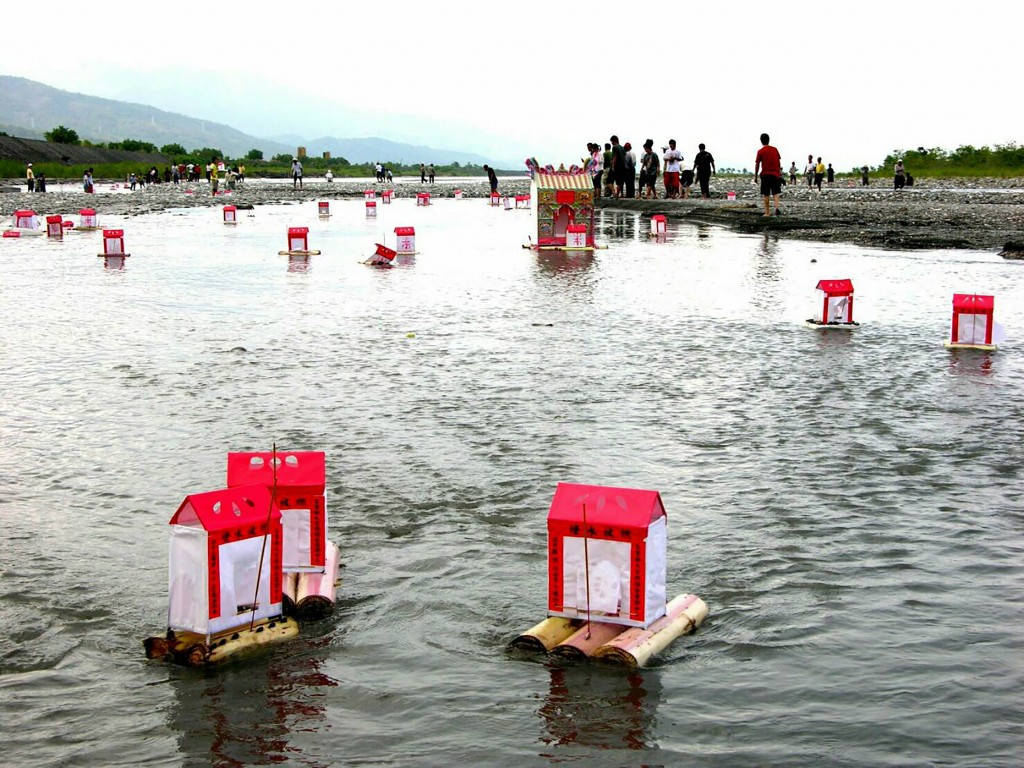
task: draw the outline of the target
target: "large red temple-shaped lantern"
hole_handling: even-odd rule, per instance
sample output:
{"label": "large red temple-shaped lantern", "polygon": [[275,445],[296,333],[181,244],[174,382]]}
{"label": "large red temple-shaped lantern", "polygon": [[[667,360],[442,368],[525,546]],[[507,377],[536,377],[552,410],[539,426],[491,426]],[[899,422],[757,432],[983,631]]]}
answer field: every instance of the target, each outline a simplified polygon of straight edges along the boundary
{"label": "large red temple-shaped lantern", "polygon": [[232,452],[228,454],[227,481],[229,487],[258,483],[268,489],[276,489],[274,501],[281,513],[281,524],[283,532],[283,570],[287,572],[324,571],[327,534],[327,519],[325,503],[325,452],[305,451],[278,452]]}
{"label": "large red temple-shaped lantern", "polygon": [[943,343],[948,349],[964,348],[994,351],[998,348],[993,342],[994,310],[994,295],[953,294],[953,310],[950,339]]}
{"label": "large red temple-shaped lantern", "polygon": [[168,629],[210,636],[282,614],[282,553],[281,514],[269,491],[262,485],[248,485],[187,496],[171,519]]}
{"label": "large red temple-shaped lantern", "polygon": [[[594,192],[591,177],[586,173],[556,172],[547,173],[538,171],[534,174],[531,195],[537,202],[537,244],[541,247],[567,247],[569,238],[580,244],[574,247],[594,248],[594,236]],[[582,225],[582,239],[577,233]]]}
{"label": "large red temple-shaped lantern", "polygon": [[548,615],[646,628],[666,612],[667,517],[659,493],[655,491],[578,484],[558,483],[548,515],[548,544],[549,564]]}
{"label": "large red temple-shaped lantern", "polygon": [[807,324],[813,327],[828,328],[854,328],[860,324],[853,321],[854,286],[851,279],[819,280],[816,286],[814,315],[807,320]]}

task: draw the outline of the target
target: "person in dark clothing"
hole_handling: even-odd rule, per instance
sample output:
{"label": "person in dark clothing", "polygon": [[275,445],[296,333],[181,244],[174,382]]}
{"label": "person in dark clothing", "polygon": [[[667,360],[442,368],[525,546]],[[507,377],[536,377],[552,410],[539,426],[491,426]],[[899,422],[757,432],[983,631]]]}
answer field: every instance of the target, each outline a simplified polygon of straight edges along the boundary
{"label": "person in dark clothing", "polygon": [[831,186],[834,182],[834,170],[831,163],[829,163],[827,169],[827,183]]}
{"label": "person in dark clothing", "polygon": [[625,151],[619,141],[617,135],[610,136],[612,160],[611,167],[611,179],[613,186],[613,194],[615,198],[621,198],[623,193],[623,187],[625,180]]}
{"label": "person in dark clothing", "polygon": [[869,170],[867,166],[864,166],[861,168],[862,186],[869,186]]}
{"label": "person in dark clothing", "polygon": [[490,183],[491,192],[494,193],[498,191],[498,181],[494,169],[485,164],[483,168],[487,174],[489,183]]}
{"label": "person in dark clothing", "polygon": [[709,184],[711,175],[716,173],[715,161],[711,153],[707,152],[704,143],[699,143],[699,152],[696,156],[694,162],[694,169],[696,177],[701,189],[701,195],[703,199],[709,199],[710,195]]}

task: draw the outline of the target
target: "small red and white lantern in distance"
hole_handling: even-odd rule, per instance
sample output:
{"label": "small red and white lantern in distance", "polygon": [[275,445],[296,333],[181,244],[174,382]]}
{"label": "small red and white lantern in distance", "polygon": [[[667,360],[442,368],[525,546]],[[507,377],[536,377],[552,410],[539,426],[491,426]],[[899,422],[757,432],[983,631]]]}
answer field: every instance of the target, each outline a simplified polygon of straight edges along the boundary
{"label": "small red and white lantern in distance", "polygon": [[385,204],[390,204],[394,195],[394,190],[390,189],[385,189],[382,193],[382,202]]}
{"label": "small red and white lantern in distance", "polygon": [[84,208],[79,210],[79,223],[76,229],[83,230],[94,230],[98,228],[98,219],[96,211],[90,208]]}
{"label": "small red and white lantern in distance", "polygon": [[846,279],[820,280],[816,287],[815,315],[808,319],[807,323],[810,327],[836,329],[852,329],[860,324],[853,321],[853,311],[854,289],[852,280]]}
{"label": "small red and white lantern in distance", "polygon": [[390,266],[394,260],[397,254],[395,250],[378,243],[374,254],[372,255],[363,263],[368,265],[383,266]]}
{"label": "small red and white lantern in distance", "polygon": [[566,248],[587,248],[586,226],[581,224],[571,224],[566,227]]}
{"label": "small red and white lantern in distance", "polygon": [[328,201],[319,201],[318,204],[318,214],[321,218],[325,218],[330,216],[330,207]]}
{"label": "small red and white lantern in distance", "polygon": [[416,253],[415,242],[415,228],[411,227],[396,227],[394,230],[397,240],[396,251],[400,254],[412,254]]}
{"label": "small red and white lantern in distance", "polygon": [[46,217],[46,231],[47,237],[51,238],[62,239],[64,231],[63,220],[60,215],[52,215]]}
{"label": "small red and white lantern in distance", "polygon": [[517,209],[521,208],[526,209],[530,209],[531,196],[528,194],[516,194],[515,197],[515,206]]}
{"label": "small red and white lantern in distance", "polygon": [[370,201],[371,200],[376,200],[376,191],[371,189],[367,189],[369,190],[364,190],[364,200]]}
{"label": "small red and white lantern in distance", "polygon": [[987,351],[997,351],[997,346],[994,337],[994,295],[953,294],[953,311],[950,337],[943,345],[950,349],[977,349]]}
{"label": "small red and white lantern in distance", "polygon": [[512,203],[508,195],[504,195],[502,198],[502,202],[503,206],[506,211],[512,210]]}
{"label": "small red and white lantern in distance", "polygon": [[233,205],[225,205],[223,208],[223,224],[237,224],[237,208]]}
{"label": "small red and white lantern in distance", "polygon": [[324,572],[327,535],[327,519],[325,501],[325,452],[309,451],[279,452],[232,452],[228,454],[227,471],[227,483],[229,487],[243,486],[257,483],[275,493],[274,500],[280,510],[283,541],[282,567],[285,572]]}
{"label": "small red and white lantern in distance", "polygon": [[377,205],[375,200],[368,200],[365,202],[366,216],[369,218],[376,217],[377,213]]}
{"label": "small red and white lantern in distance", "polygon": [[548,615],[646,628],[666,613],[667,517],[658,491],[558,483],[548,515]]}
{"label": "small red and white lantern in distance", "polygon": [[283,589],[281,513],[264,484],[252,484],[187,496],[169,521],[172,528],[169,557],[170,594],[168,624],[170,630],[192,632],[207,636],[249,625],[253,622],[282,614]]}
{"label": "small red and white lantern in distance", "polygon": [[430,193],[417,193],[416,198],[416,206],[430,206]]}
{"label": "small red and white lantern in distance", "polygon": [[728,191],[727,194],[727,200],[730,201],[735,201],[736,199],[736,192],[734,191]]}
{"label": "small red and white lantern in distance", "polygon": [[454,191],[454,199],[459,200],[463,199],[463,194],[461,189],[457,189],[455,190]]}
{"label": "small red and white lantern in distance", "polygon": [[651,217],[651,230],[650,234],[654,236],[665,236],[667,233],[667,224],[666,217],[661,214],[656,214]]}
{"label": "small red and white lantern in distance", "polygon": [[489,200],[489,204],[492,206],[498,206],[500,203],[500,196],[498,192],[491,192]]}
{"label": "small red and white lantern in distance", "polygon": [[123,230],[105,230],[103,232],[103,243],[104,253],[97,255],[104,260],[104,268],[121,269],[125,266],[125,259],[131,255],[125,252],[124,237]]}

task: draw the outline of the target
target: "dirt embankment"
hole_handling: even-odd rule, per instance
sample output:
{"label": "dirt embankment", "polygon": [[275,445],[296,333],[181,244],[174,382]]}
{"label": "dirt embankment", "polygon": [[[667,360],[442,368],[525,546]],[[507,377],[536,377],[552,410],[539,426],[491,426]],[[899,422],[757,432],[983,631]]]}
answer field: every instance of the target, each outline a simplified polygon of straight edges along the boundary
{"label": "dirt embankment", "polygon": [[158,153],[143,153],[121,150],[78,146],[4,136],[0,136],[0,159],[31,163],[53,162],[68,165],[96,165],[108,163],[134,162],[150,166],[156,164],[165,164],[170,161],[163,155]]}

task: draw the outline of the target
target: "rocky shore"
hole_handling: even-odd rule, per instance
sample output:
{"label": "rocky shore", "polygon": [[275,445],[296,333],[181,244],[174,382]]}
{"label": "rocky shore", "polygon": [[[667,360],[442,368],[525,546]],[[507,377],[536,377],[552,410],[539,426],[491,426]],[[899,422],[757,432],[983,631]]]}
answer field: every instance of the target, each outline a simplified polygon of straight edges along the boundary
{"label": "rocky shore", "polygon": [[[764,218],[760,197],[749,176],[720,176],[712,178],[712,199],[663,200],[599,199],[597,207],[665,214],[669,218],[717,224],[743,232],[774,232],[785,237],[897,249],[958,248],[1006,252],[1007,258],[1024,254],[1024,179],[972,179],[918,180],[914,186],[895,193],[889,179],[875,178],[867,188],[841,180],[819,193],[801,184],[783,188],[781,216]],[[450,198],[457,187],[465,197],[485,198],[489,193],[487,182],[470,179],[426,185],[405,178],[392,185],[350,180],[327,183],[321,178],[307,178],[302,190],[293,190],[292,185],[251,179],[225,195],[211,196],[208,184],[161,184],[130,192],[112,182],[97,182],[97,194],[85,196],[77,183],[50,184],[46,194],[0,193],[0,219],[7,221],[14,210],[30,206],[41,215],[54,214],[73,216],[83,207],[95,207],[101,214],[130,216],[172,209],[233,204],[241,208],[270,204],[362,197],[365,189],[394,187],[398,198],[412,197],[424,190],[439,199]],[[528,178],[500,178],[500,190],[508,195],[529,191]],[[8,180],[0,188],[25,189],[23,180]],[[735,192],[736,200],[727,200],[727,192]]]}

